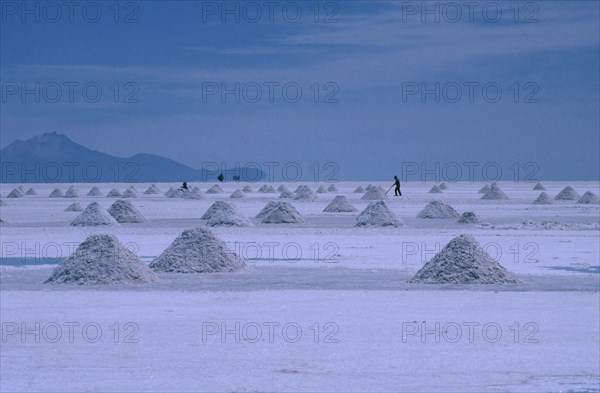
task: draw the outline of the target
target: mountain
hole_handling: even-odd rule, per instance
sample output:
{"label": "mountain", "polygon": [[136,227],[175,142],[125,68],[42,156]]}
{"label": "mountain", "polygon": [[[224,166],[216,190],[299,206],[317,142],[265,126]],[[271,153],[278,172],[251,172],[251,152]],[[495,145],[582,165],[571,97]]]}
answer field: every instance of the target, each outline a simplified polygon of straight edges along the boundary
{"label": "mountain", "polygon": [[[220,172],[192,168],[161,156],[146,154],[137,154],[128,158],[118,157],[93,150],[74,142],[65,135],[53,132],[34,137],[24,141],[18,140],[10,144],[0,151],[1,176],[0,183],[48,183],[57,182],[64,183],[87,182],[174,182],[214,181]],[[265,172],[255,168],[244,168],[237,173],[224,173],[226,180],[232,180],[233,175],[240,175],[242,181],[254,181],[266,178]]]}

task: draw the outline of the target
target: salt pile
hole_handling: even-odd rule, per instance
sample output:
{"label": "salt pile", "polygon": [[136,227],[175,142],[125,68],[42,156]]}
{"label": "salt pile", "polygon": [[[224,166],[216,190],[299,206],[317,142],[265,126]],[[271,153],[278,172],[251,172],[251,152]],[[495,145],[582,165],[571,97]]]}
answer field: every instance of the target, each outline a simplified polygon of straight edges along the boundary
{"label": "salt pile", "polygon": [[25,195],[32,196],[38,195],[36,191],[32,188],[29,188],[25,193]]}
{"label": "salt pile", "polygon": [[284,186],[286,185],[281,184],[277,189],[277,192],[284,192],[282,191],[286,190],[288,189]]}
{"label": "salt pile", "polygon": [[354,191],[354,193],[364,193],[365,191],[365,190],[362,186],[358,186]]}
{"label": "salt pile", "polygon": [[246,269],[245,261],[240,256],[229,250],[224,242],[218,238],[207,228],[199,228],[201,227],[187,230],[180,234],[166,250],[150,264],[150,268],[156,271],[178,273],[202,273],[225,272],[234,272]]}
{"label": "salt pile", "polygon": [[145,195],[155,195],[160,193],[160,189],[154,184],[153,184],[147,188],[144,192]]}
{"label": "salt pile", "polygon": [[553,204],[553,201],[550,195],[545,192],[541,192],[539,196],[533,201],[533,204]]}
{"label": "salt pile", "polygon": [[174,190],[171,192],[169,192],[168,198],[173,198],[192,199],[201,199],[202,195],[201,194],[189,189],[184,189],[181,188]]}
{"label": "salt pile", "polygon": [[248,185],[246,186],[242,189],[243,192],[248,193],[252,193],[253,191],[253,189],[249,186]]}
{"label": "salt pile", "polygon": [[365,191],[369,191],[374,187],[370,184],[369,184],[365,187]]}
{"label": "salt pile", "polygon": [[226,201],[217,201],[213,203],[201,217],[201,220],[208,220],[214,216],[214,215],[226,213],[229,214],[234,214],[238,212],[238,211],[234,204]]}
{"label": "salt pile", "polygon": [[571,186],[566,186],[560,193],[556,195],[554,199],[557,200],[577,200],[581,197],[580,196]]}
{"label": "salt pile", "polygon": [[533,188],[533,190],[545,190],[545,188],[542,184],[538,182]]}
{"label": "salt pile", "polygon": [[216,201],[203,216],[203,219],[207,220],[206,225],[212,227],[223,226],[246,227],[254,227],[254,224],[239,211],[236,206],[227,202]]}
{"label": "salt pile", "polygon": [[92,235],[80,244],[73,254],[55,268],[52,274],[46,283],[90,285],[106,285],[132,283],[138,284],[155,282],[159,280],[153,271],[148,268],[137,256],[122,245],[114,235]]}
{"label": "salt pile", "polygon": [[376,201],[371,203],[359,214],[355,227],[378,227],[391,226],[396,227],[403,226],[403,222],[388,208],[384,201]]}
{"label": "salt pile", "polygon": [[101,196],[103,195],[99,188],[95,186],[89,190],[87,194],[87,196]]}
{"label": "salt pile", "polygon": [[581,196],[577,201],[578,204],[596,204],[600,203],[600,200],[598,196],[592,192],[588,191]]}
{"label": "salt pile", "polygon": [[64,195],[63,191],[57,188],[55,188],[49,195],[50,198],[64,197]]}
{"label": "salt pile", "polygon": [[353,206],[350,203],[346,197],[342,195],[338,195],[332,200],[333,201],[326,206],[323,212],[354,212],[358,210]]}
{"label": "salt pile", "polygon": [[230,196],[230,198],[237,199],[242,198],[246,198],[245,194],[239,189],[236,189]]}
{"label": "salt pile", "polygon": [[446,190],[448,189],[448,185],[447,187],[446,182],[445,184],[444,182],[440,184],[439,187],[442,190]]}
{"label": "salt pile", "polygon": [[20,189],[16,188],[15,187],[7,196],[7,198],[21,198],[25,197],[25,195]]}
{"label": "salt pile", "polygon": [[109,207],[108,212],[117,222],[122,223],[141,223],[145,221],[144,217],[129,201],[123,200],[117,200]]}
{"label": "salt pile", "polygon": [[481,199],[488,200],[506,200],[510,198],[500,189],[500,187],[495,183],[494,182],[491,186],[489,191],[484,194],[481,198]]}
{"label": "salt pile", "polygon": [[175,188],[174,187],[170,187],[165,193],[164,196],[169,197],[175,192]]}
{"label": "salt pile", "polygon": [[223,191],[221,187],[219,185],[215,184],[206,191],[207,194],[214,194],[223,193]]}
{"label": "salt pile", "polygon": [[82,211],[84,210],[82,206],[77,202],[75,202],[71,204],[63,211],[68,212],[77,212]]}
{"label": "salt pile", "polygon": [[476,213],[469,211],[465,211],[460,217],[458,221],[458,223],[465,224],[476,224],[480,223],[479,219],[478,218],[475,214]]}
{"label": "salt pile", "polygon": [[117,222],[108,214],[103,211],[100,206],[97,202],[91,202],[85,209],[82,213],[73,220],[70,225],[73,226],[92,226],[113,225],[117,225]]}
{"label": "salt pile", "polygon": [[336,184],[330,184],[328,188],[327,187],[327,191],[332,192],[337,192],[338,190],[336,186],[334,185]]}
{"label": "salt pile", "polygon": [[109,198],[107,197],[113,198],[118,197],[122,197],[122,195],[118,190],[114,189],[113,189],[107,193],[106,197]]}
{"label": "salt pile", "polygon": [[466,235],[461,235],[451,240],[443,249],[421,268],[409,282],[413,283],[434,284],[515,284],[519,282],[516,276],[507,270],[485,252],[473,237]]}
{"label": "salt pile", "polygon": [[294,199],[300,201],[312,201],[316,199],[317,199],[317,197],[309,187],[305,185],[300,185],[297,189],[295,193]]}
{"label": "salt pile", "polygon": [[363,200],[382,200],[386,198],[386,196],[384,192],[378,187],[372,187],[360,198]]}
{"label": "salt pile", "polygon": [[295,196],[294,195],[291,191],[287,190],[284,190],[280,193],[279,198],[282,199],[291,199]]}
{"label": "salt pile", "polygon": [[123,192],[122,197],[125,198],[136,198],[138,197],[137,192],[133,187],[129,187]]}
{"label": "salt pile", "polygon": [[266,185],[266,184],[261,187],[260,187],[258,191],[262,193],[274,193],[277,191],[270,185]]}
{"label": "salt pile", "polygon": [[75,198],[79,197],[79,193],[72,184],[65,193],[64,196],[66,198]]}
{"label": "salt pile", "polygon": [[4,203],[4,201],[0,199],[0,206],[6,206],[7,205],[5,201]]}
{"label": "salt pile", "polygon": [[326,193],[328,192],[326,188],[322,185],[317,188],[316,193]]}
{"label": "salt pile", "polygon": [[424,208],[417,214],[417,218],[430,219],[451,219],[458,218],[459,214],[453,207],[440,201],[436,200],[432,201]]}
{"label": "salt pile", "polygon": [[261,223],[272,223],[276,224],[283,223],[302,223],[304,221],[301,215],[291,203],[284,201],[278,201],[276,202],[270,201],[256,217],[262,219]]}
{"label": "salt pile", "polygon": [[434,185],[429,191],[428,193],[433,194],[443,193],[443,191],[436,185]]}
{"label": "salt pile", "polygon": [[490,188],[487,184],[483,186],[478,192],[478,193],[483,194],[487,193],[490,189]]}
{"label": "salt pile", "polygon": [[202,193],[199,187],[195,186],[192,190],[193,193],[198,195],[202,195],[200,194]]}

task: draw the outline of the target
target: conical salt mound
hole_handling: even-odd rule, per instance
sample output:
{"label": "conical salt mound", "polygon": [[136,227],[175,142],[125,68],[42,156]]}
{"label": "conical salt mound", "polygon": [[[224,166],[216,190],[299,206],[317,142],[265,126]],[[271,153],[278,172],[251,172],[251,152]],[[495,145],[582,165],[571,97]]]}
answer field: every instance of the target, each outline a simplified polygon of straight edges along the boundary
{"label": "conical salt mound", "polygon": [[97,202],[91,202],[85,209],[82,213],[73,220],[70,225],[73,226],[94,226],[113,225],[117,225],[117,222],[108,214],[103,211],[100,206]]}
{"label": "conical salt mound", "polygon": [[238,211],[234,204],[230,202],[224,201],[217,201],[213,203],[201,217],[201,220],[208,220],[216,214],[221,214],[225,212],[229,214],[234,214],[238,212]]}
{"label": "conical salt mound", "polygon": [[222,193],[223,191],[220,186],[215,184],[206,191],[206,194],[215,194]]}
{"label": "conical salt mound", "polygon": [[141,223],[145,221],[144,217],[129,201],[123,200],[117,200],[109,207],[108,212],[117,222],[122,223]]}
{"label": "conical salt mound", "polygon": [[487,184],[483,186],[478,192],[478,193],[483,194],[487,193],[490,189],[490,188]]}
{"label": "conical salt mound", "polygon": [[0,206],[6,206],[7,205],[5,201],[4,203],[4,201],[0,199]]}
{"label": "conical salt mound", "polygon": [[211,227],[224,226],[247,227],[254,227],[254,224],[239,211],[236,206],[231,203],[223,201],[217,201],[212,205],[202,217],[202,219],[207,220],[206,225]]}
{"label": "conical salt mound", "polygon": [[250,186],[246,186],[241,190],[245,193],[252,193],[253,191],[253,190]]}
{"label": "conical salt mound", "polygon": [[403,226],[403,222],[388,208],[384,201],[378,201],[372,202],[359,214],[355,227],[378,227],[391,226],[396,227]]}
{"label": "conical salt mound", "polygon": [[432,194],[436,194],[443,193],[443,191],[436,185],[434,185],[429,191],[428,193]]}
{"label": "conical salt mound", "polygon": [[280,193],[279,198],[282,199],[290,199],[294,198],[294,194],[290,191],[288,190],[284,190]]}
{"label": "conical salt mound", "polygon": [[445,184],[444,182],[440,184],[439,187],[442,190],[446,190],[448,189],[448,185],[447,187],[446,182]]}
{"label": "conical salt mound", "polygon": [[365,187],[365,191],[370,191],[373,187],[373,185],[369,184]]}
{"label": "conical salt mound", "polygon": [[138,196],[137,191],[135,191],[135,189],[131,187],[129,187],[123,192],[122,197],[125,198],[137,198]]}
{"label": "conical salt mound", "polygon": [[79,212],[84,210],[84,208],[77,202],[73,202],[75,203],[72,203],[63,211],[68,212]]}
{"label": "conical salt mound", "polygon": [[113,189],[107,193],[106,197],[109,198],[118,198],[122,197],[122,194],[118,191],[119,190]]}
{"label": "conical salt mound", "polygon": [[553,204],[553,201],[550,195],[545,192],[541,192],[539,196],[533,201],[533,204]]}
{"label": "conical salt mound", "polygon": [[122,245],[114,235],[94,235],[87,238],[66,260],[56,267],[46,283],[63,284],[97,285],[125,284],[130,283],[135,284],[150,283],[158,281],[157,276],[137,256]]}
{"label": "conical salt mound", "polygon": [[495,183],[493,184],[492,184],[489,191],[484,194],[481,198],[481,199],[488,200],[506,200],[510,198],[500,189],[500,187]]}
{"label": "conical salt mound", "polygon": [[160,189],[154,184],[153,184],[147,188],[144,192],[145,195],[155,195],[160,193]]}
{"label": "conical salt mound", "polygon": [[327,187],[327,191],[332,192],[337,192],[338,190],[336,186],[334,185],[336,184],[330,184],[328,188]]}
{"label": "conical salt mound", "polygon": [[502,266],[485,252],[473,237],[466,235],[460,235],[452,240],[437,254],[419,270],[409,282],[413,283],[434,284],[515,284],[520,282],[516,276]]}
{"label": "conical salt mound", "polygon": [[270,193],[275,193],[277,192],[274,188],[273,186],[269,185],[268,184],[267,191],[265,192]]}
{"label": "conical salt mound", "polygon": [[192,192],[198,195],[201,195],[201,191],[199,187],[195,186],[192,190]]}
{"label": "conical salt mound", "polygon": [[75,198],[79,197],[79,193],[75,188],[74,186],[70,186],[63,196],[66,198]]}
{"label": "conical salt mound", "polygon": [[458,223],[465,224],[476,224],[480,223],[479,219],[478,218],[475,214],[476,213],[469,211],[465,211],[460,217],[458,221]]}
{"label": "conical salt mound", "polygon": [[452,219],[457,218],[461,215],[451,206],[440,201],[434,200],[427,205],[417,214],[417,218],[430,219]]}
{"label": "conical salt mound", "polygon": [[25,197],[25,195],[20,189],[16,188],[15,187],[7,196],[7,198],[21,198]]}
{"label": "conical salt mound", "polygon": [[246,198],[245,194],[239,189],[236,189],[229,197],[233,199]]}
{"label": "conical salt mound", "polygon": [[203,196],[199,193],[189,189],[185,189],[179,188],[180,189],[175,189],[171,192],[169,192],[168,198],[173,198],[192,199],[201,199]]}
{"label": "conical salt mound", "polygon": [[305,185],[300,185],[297,189],[295,193],[294,199],[300,201],[312,201],[316,199],[317,199],[317,197],[309,187]]}
{"label": "conical salt mound", "polygon": [[380,188],[372,186],[361,198],[363,200],[382,200],[386,198],[385,194]]}
{"label": "conical salt mound", "polygon": [[277,188],[277,192],[282,192],[288,188],[284,187],[286,186],[282,184]]}
{"label": "conical salt mound", "polygon": [[577,200],[581,197],[580,196],[571,186],[566,186],[560,193],[556,195],[554,199],[557,200]]}
{"label": "conical salt mound", "polygon": [[103,195],[99,188],[95,186],[89,190],[87,194],[87,196],[101,196]]}
{"label": "conical salt mound", "polygon": [[592,192],[588,191],[587,190],[577,201],[578,204],[596,204],[600,203],[600,200],[598,196]]}
{"label": "conical salt mound", "polygon": [[266,184],[261,187],[260,187],[258,191],[262,193],[274,193],[277,191],[270,185],[266,185]]}
{"label": "conical salt mound", "polygon": [[50,198],[64,197],[64,195],[63,191],[57,188],[55,188],[49,195]]}
{"label": "conical salt mound", "polygon": [[361,186],[358,186],[354,191],[354,193],[365,193],[365,189]]}
{"label": "conical salt mound", "polygon": [[16,188],[18,189],[24,194],[25,194],[25,190],[26,191],[24,187],[24,186],[21,185]]}
{"label": "conical salt mound", "polygon": [[175,188],[174,187],[170,187],[165,193],[164,196],[169,197],[175,192]]}
{"label": "conical salt mound", "polygon": [[291,203],[283,201],[278,201],[270,203],[263,210],[262,223],[278,224],[289,223],[301,223],[305,221],[297,210]]}
{"label": "conical salt mound", "polygon": [[326,206],[323,212],[354,212],[358,210],[353,206],[350,203],[346,197],[342,195],[338,195],[333,199],[331,203]]}
{"label": "conical salt mound", "polygon": [[316,193],[326,193],[328,192],[326,188],[322,185],[317,188]]}
{"label": "conical salt mound", "polygon": [[218,238],[207,228],[198,227],[193,229],[186,230],[178,236],[166,250],[150,264],[150,268],[156,271],[178,273],[202,273],[225,272],[234,272],[246,269],[245,261],[235,253],[227,248],[226,244]]}
{"label": "conical salt mound", "polygon": [[31,196],[35,196],[38,195],[36,191],[32,188],[29,188],[25,193],[25,195]]}
{"label": "conical salt mound", "polygon": [[545,190],[545,188],[542,184],[538,182],[533,188],[533,190],[543,190],[541,191]]}

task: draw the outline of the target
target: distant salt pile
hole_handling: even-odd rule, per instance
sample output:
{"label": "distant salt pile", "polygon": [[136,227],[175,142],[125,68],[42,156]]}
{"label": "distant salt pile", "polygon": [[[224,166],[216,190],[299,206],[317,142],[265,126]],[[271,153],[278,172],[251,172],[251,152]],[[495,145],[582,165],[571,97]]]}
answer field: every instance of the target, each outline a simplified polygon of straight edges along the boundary
{"label": "distant salt pile", "polygon": [[113,225],[117,225],[117,222],[108,214],[103,211],[100,206],[97,202],[91,202],[85,209],[82,213],[73,220],[70,225],[73,226],[96,226]]}
{"label": "distant salt pile", "polygon": [[485,252],[473,237],[466,235],[460,235],[452,240],[437,254],[419,270],[409,282],[427,284],[515,284],[520,282],[516,276],[507,270]]}
{"label": "distant salt pile", "polygon": [[135,284],[150,283],[158,281],[157,276],[133,253],[120,243],[116,237],[111,235],[94,235],[89,237],[63,262],[55,268],[51,276],[45,283],[62,284],[94,285]]}
{"label": "distant salt pile", "polygon": [[541,192],[539,196],[531,203],[536,204],[552,204],[554,203],[553,200],[550,195],[545,192]]}
{"label": "distant salt pile", "polygon": [[533,190],[543,190],[541,191],[545,190],[545,188],[542,184],[538,182],[533,188]]}
{"label": "distant salt pile", "polygon": [[231,203],[223,201],[216,201],[204,214],[200,219],[207,220],[206,225],[211,227],[222,226],[249,227],[254,227],[254,224],[239,211],[236,206]]}
{"label": "distant salt pile", "polygon": [[25,195],[30,196],[34,196],[38,195],[36,191],[32,188],[29,188],[25,193]]}
{"label": "distant salt pile", "polygon": [[490,189],[490,188],[487,184],[483,186],[478,192],[478,193],[483,194],[487,193]]}
{"label": "distant salt pile", "polygon": [[295,193],[294,199],[300,201],[312,201],[316,199],[317,199],[317,197],[309,187],[305,185],[300,185],[297,189]]}
{"label": "distant salt pile", "polygon": [[284,186],[286,185],[281,184],[277,189],[277,192],[281,192],[287,189],[288,188]]}
{"label": "distant salt pile", "polygon": [[358,186],[354,191],[354,193],[365,193],[366,191],[362,186]]}
{"label": "distant salt pile", "polygon": [[322,185],[317,188],[316,193],[328,193],[327,189]]}
{"label": "distant salt pile", "polygon": [[332,192],[337,192],[338,190],[336,186],[334,185],[336,184],[330,184],[328,188],[327,187],[327,191]]}
{"label": "distant salt pile", "polygon": [[161,192],[159,188],[154,184],[153,184],[147,188],[144,192],[145,195],[155,195],[160,193]]}
{"label": "distant salt pile", "polygon": [[73,202],[75,203],[72,203],[63,211],[68,212],[79,212],[84,210],[84,208],[77,202]]}
{"label": "distant salt pile", "polygon": [[217,214],[221,214],[225,212],[228,214],[234,214],[238,212],[238,211],[234,204],[230,202],[224,201],[215,201],[200,218],[202,220],[208,220]]}
{"label": "distant salt pile", "polygon": [[417,218],[428,219],[454,219],[460,216],[458,212],[451,206],[440,201],[434,200],[427,205],[417,214]]}
{"label": "distant salt pile", "polygon": [[169,197],[177,190],[173,187],[171,187],[165,192],[164,196]]}
{"label": "distant salt pile", "polygon": [[64,197],[64,195],[63,191],[57,188],[55,188],[49,195],[50,198],[55,198],[62,197],[60,198]]}
{"label": "distant salt pile", "polygon": [[258,189],[258,192],[264,193],[267,192],[268,187],[266,184],[262,186]]}
{"label": "distant salt pile", "polygon": [[122,197],[125,198],[137,198],[138,196],[137,192],[133,187],[129,187],[123,192]]}
{"label": "distant salt pile", "polygon": [[7,205],[6,202],[0,199],[0,206],[6,206]]}
{"label": "distant salt pile", "polygon": [[168,198],[173,198],[192,199],[201,199],[202,195],[199,193],[189,189],[185,189],[179,188],[180,189],[176,189],[171,192],[169,192]]}
{"label": "distant salt pile", "polygon": [[276,193],[276,190],[270,185],[266,185],[266,184],[261,187],[260,187],[258,191],[262,193]]}
{"label": "distant salt pile", "polygon": [[252,193],[253,191],[253,190],[250,186],[246,185],[248,186],[243,187],[242,191],[245,193]]}
{"label": "distant salt pile", "polygon": [[222,188],[218,185],[215,184],[206,191],[207,194],[214,194],[223,193],[223,192]]}
{"label": "distant salt pile", "polygon": [[448,188],[447,184],[443,182],[443,184],[442,182],[439,186],[439,188],[442,190],[447,190]]}
{"label": "distant salt pile", "polygon": [[443,191],[436,185],[434,185],[429,191],[428,193],[432,194],[436,194],[443,193]]}
{"label": "distant salt pile", "polygon": [[280,199],[290,199],[294,198],[294,193],[286,189],[286,190],[281,191],[280,195],[279,196]]}
{"label": "distant salt pile", "polygon": [[75,198],[79,197],[79,193],[72,184],[67,190],[64,195],[65,198]]}
{"label": "distant salt pile", "polygon": [[193,186],[192,192],[196,194],[201,195],[201,189],[199,187],[195,186],[194,188]]}
{"label": "distant salt pile", "polygon": [[480,223],[479,219],[478,218],[475,214],[476,213],[469,211],[465,211],[460,217],[458,221],[458,223],[465,224],[476,224]]}
{"label": "distant salt pile", "polygon": [[297,210],[291,203],[283,201],[272,202],[269,208],[269,204],[263,209],[264,213],[262,217],[262,223],[278,224],[289,223],[301,223],[305,221]]}
{"label": "distant salt pile", "polygon": [[557,200],[577,200],[581,197],[580,196],[571,186],[566,186],[560,193],[556,195],[554,199]]}
{"label": "distant salt pile", "polygon": [[230,198],[235,199],[246,198],[245,194],[239,189],[236,189],[230,196]]}
{"label": "distant salt pile", "polygon": [[177,273],[202,273],[225,272],[234,272],[246,269],[245,261],[235,253],[227,248],[226,244],[218,238],[207,228],[198,227],[193,229],[186,230],[178,236],[166,250],[150,264],[150,268],[155,271]]}
{"label": "distant salt pile", "polygon": [[107,193],[106,197],[109,198],[118,198],[122,197],[122,194],[118,191],[119,190],[113,189]]}
{"label": "distant salt pile", "polygon": [[577,201],[578,204],[596,204],[600,203],[600,200],[598,196],[592,192],[588,191],[587,190]]}
{"label": "distant salt pile", "polygon": [[488,200],[506,200],[510,198],[500,189],[500,187],[495,183],[494,182],[491,186],[489,191],[484,194],[481,198],[481,199]]}
{"label": "distant salt pile", "polygon": [[382,227],[389,226],[396,227],[403,226],[403,222],[388,208],[384,201],[378,201],[372,202],[359,214],[355,227]]}
{"label": "distant salt pile", "polygon": [[382,200],[386,198],[385,194],[380,188],[372,186],[361,198],[363,200]]}
{"label": "distant salt pile", "polygon": [[24,186],[21,185],[17,187],[21,192],[25,194],[25,190],[26,191],[24,187]]}
{"label": "distant salt pile", "polygon": [[371,189],[372,187],[373,189],[373,185],[369,184],[365,187],[365,191],[370,191]]}
{"label": "distant salt pile", "polygon": [[333,201],[326,206],[323,212],[354,212],[358,210],[353,206],[350,203],[346,197],[342,195],[338,195],[332,200]]}
{"label": "distant salt pile", "polygon": [[88,191],[87,196],[101,196],[103,195],[99,188],[96,186],[94,186]]}
{"label": "distant salt pile", "polygon": [[108,212],[117,222],[122,223],[141,223],[145,221],[145,219],[141,212],[134,207],[129,201],[123,200],[117,200],[109,207]]}
{"label": "distant salt pile", "polygon": [[16,188],[15,187],[7,196],[7,198],[21,198],[25,197],[25,195],[20,189]]}

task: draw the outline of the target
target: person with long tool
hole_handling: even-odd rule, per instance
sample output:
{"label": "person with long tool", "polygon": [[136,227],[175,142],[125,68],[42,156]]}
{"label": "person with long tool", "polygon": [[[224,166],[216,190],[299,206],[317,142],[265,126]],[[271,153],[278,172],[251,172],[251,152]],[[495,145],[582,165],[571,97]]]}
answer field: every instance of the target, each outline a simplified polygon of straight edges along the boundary
{"label": "person with long tool", "polygon": [[400,182],[397,176],[395,174],[394,179],[394,184],[387,190],[385,194],[387,195],[387,194],[395,185],[395,196],[402,196],[402,194],[400,188]]}

